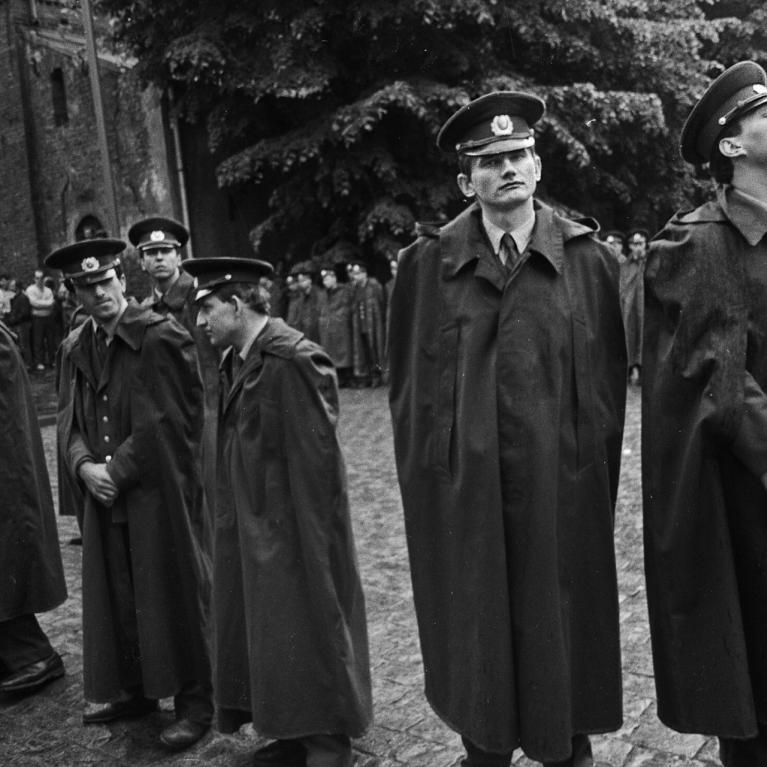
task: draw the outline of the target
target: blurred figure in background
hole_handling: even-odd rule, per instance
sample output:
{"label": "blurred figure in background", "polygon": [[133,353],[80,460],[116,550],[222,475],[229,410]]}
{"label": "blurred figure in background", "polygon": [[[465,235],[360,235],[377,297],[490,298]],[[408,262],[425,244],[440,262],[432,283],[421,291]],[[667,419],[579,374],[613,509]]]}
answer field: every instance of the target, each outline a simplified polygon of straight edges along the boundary
{"label": "blurred figure in background", "polygon": [[340,388],[348,386],[351,378],[352,360],[352,327],[351,322],[352,300],[352,289],[347,283],[339,283],[337,274],[332,264],[326,264],[321,268],[320,273],[325,293],[325,297],[320,310],[320,343],[329,355],[336,369]]}

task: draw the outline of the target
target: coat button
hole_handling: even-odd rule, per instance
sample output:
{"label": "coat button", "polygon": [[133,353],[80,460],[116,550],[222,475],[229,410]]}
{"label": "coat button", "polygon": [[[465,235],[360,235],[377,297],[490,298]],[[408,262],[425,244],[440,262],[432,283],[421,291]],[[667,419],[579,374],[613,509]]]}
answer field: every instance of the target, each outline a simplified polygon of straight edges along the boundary
{"label": "coat button", "polygon": [[108,416],[104,415],[102,418],[102,421],[105,423],[107,423],[109,420]]}
{"label": "coat button", "polygon": [[109,441],[110,443],[110,439],[109,435],[105,435],[103,438],[104,441],[108,443]]}

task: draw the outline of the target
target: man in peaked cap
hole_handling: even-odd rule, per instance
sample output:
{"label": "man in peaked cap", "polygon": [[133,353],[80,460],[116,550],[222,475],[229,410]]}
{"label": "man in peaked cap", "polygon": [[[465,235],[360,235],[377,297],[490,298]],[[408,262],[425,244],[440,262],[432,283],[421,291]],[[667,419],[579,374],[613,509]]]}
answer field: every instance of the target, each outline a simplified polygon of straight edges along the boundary
{"label": "man in peaked cap", "polygon": [[315,268],[308,260],[292,266],[289,274],[294,278],[297,287],[290,304],[290,312],[288,316],[288,324],[300,331],[310,340],[316,343],[320,342],[320,315],[325,297],[320,287],[315,284]]}
{"label": "man in peaked cap", "polygon": [[351,737],[360,736],[371,720],[371,698],[364,599],[358,574],[347,496],[345,467],[335,429],[338,412],[338,391],[332,363],[324,350],[280,319],[269,317],[268,292],[258,281],[273,270],[267,262],[238,257],[185,260],[182,267],[197,278],[198,324],[223,353],[218,454],[219,490],[214,541],[214,600],[215,693],[220,729],[231,732],[250,719],[256,731],[274,739],[254,755],[253,767],[352,767]]}
{"label": "man in peaked cap", "polygon": [[737,63],[714,80],[691,111],[681,134],[681,154],[690,164],[706,166],[715,181],[716,199],[693,210],[678,211],[651,243],[645,278],[646,301],[643,358],[643,469],[645,564],[659,718],[675,730],[719,736],[721,762],[727,767],[767,765],[767,515],[767,301],[767,93],[767,74],[755,61]]}
{"label": "man in peaked cap", "polygon": [[649,235],[645,229],[632,229],[627,236],[628,255],[621,260],[620,273],[620,293],[627,349],[628,378],[630,383],[640,386],[641,376],[642,337],[644,318],[644,275]]}
{"label": "man in peaked cap", "polygon": [[546,765],[582,767],[593,764],[588,734],[615,730],[621,725],[621,669],[613,531],[625,394],[625,349],[619,301],[617,261],[595,235],[596,225],[567,220],[533,197],[542,169],[532,129],[544,113],[544,103],[531,93],[499,92],[485,95],[461,108],[441,127],[437,145],[458,157],[458,188],[475,202],[443,228],[427,227],[413,244],[401,252],[389,319],[390,404],[428,699],[441,718],[461,734],[467,753],[461,765],[508,767],[516,748]]}
{"label": "man in peaked cap", "polygon": [[385,316],[386,308],[384,291],[380,281],[369,275],[366,261],[354,259],[347,264],[347,273],[352,289],[352,339],[353,373],[355,386],[377,386],[382,383],[385,360]]}
{"label": "man in peaked cap", "polygon": [[203,421],[203,397],[194,344],[186,330],[173,320],[126,300],[119,255],[126,246],[120,239],[83,240],[55,251],[46,258],[47,267],[60,269],[90,318],[65,338],[60,349],[58,439],[63,478],[61,506],[78,510],[83,542],[83,613],[85,709],[84,724],[102,723],[155,711],[158,699],[174,696],[176,721],[163,729],[159,738],[169,749],[184,749],[200,739],[209,728],[212,718],[210,671],[205,632],[209,578],[208,567],[190,522],[201,514],[202,492],[197,464]]}
{"label": "man in peaked cap", "polygon": [[[181,250],[188,242],[189,233],[185,226],[175,220],[163,217],[154,216],[137,221],[128,231],[128,238],[139,254],[141,267],[151,280],[151,294],[142,301],[142,305],[164,316],[171,316],[183,325],[195,342],[200,375],[204,387],[205,416],[202,447],[200,459],[206,495],[212,498],[215,494],[215,445],[219,355],[196,324],[193,279],[180,268]],[[195,530],[206,551],[210,551],[212,522],[207,504],[202,518],[193,520]]]}

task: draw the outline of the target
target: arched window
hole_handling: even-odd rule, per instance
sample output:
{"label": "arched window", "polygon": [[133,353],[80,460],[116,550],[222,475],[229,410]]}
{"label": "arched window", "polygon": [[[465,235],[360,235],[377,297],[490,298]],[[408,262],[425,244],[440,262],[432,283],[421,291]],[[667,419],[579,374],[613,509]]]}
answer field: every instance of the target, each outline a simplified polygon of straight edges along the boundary
{"label": "arched window", "polygon": [[61,68],[55,68],[50,74],[54,125],[59,126],[68,124],[68,114],[66,94],[63,72]]}
{"label": "arched window", "polygon": [[87,215],[80,220],[75,230],[75,240],[78,241],[108,236],[102,224],[98,218],[92,215]]}

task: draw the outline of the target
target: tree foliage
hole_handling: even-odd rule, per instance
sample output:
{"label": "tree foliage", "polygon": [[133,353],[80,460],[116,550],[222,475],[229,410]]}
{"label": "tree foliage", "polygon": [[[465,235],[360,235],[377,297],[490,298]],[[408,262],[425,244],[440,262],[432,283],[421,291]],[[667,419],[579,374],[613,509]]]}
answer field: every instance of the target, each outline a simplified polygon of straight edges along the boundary
{"label": "tree foliage", "polygon": [[266,213],[252,224],[252,243],[260,253],[285,252],[289,258],[354,251],[369,255],[387,253],[412,237],[414,221],[452,217],[464,204],[455,185],[455,159],[441,154],[433,143],[439,126],[456,108],[477,95],[495,89],[528,89],[544,97],[549,109],[537,129],[537,145],[545,166],[540,194],[561,205],[597,217],[605,226],[656,225],[686,200],[696,200],[705,188],[683,165],[678,152],[679,129],[697,96],[721,69],[745,57],[765,61],[765,11],[757,0],[381,0],[249,0],[101,0],[99,9],[113,17],[115,41],[137,57],[140,77],[170,91],[181,118],[205,126],[211,150],[218,159],[218,183],[231,189],[256,191]]}

